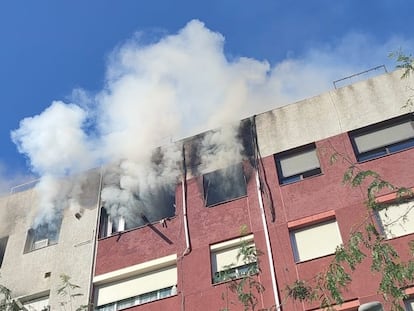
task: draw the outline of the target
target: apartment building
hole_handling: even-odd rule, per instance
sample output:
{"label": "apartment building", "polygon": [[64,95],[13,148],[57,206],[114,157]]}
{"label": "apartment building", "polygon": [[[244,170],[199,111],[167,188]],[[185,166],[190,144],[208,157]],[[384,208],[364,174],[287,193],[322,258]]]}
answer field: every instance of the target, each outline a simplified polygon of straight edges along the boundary
{"label": "apartment building", "polygon": [[[31,228],[33,221],[32,203],[36,196],[34,188],[1,198],[2,219],[8,219],[11,210],[22,210],[22,217],[18,216],[0,241],[3,259],[0,270],[2,283],[12,290],[13,295],[28,305],[32,299],[46,299],[52,310],[60,310],[59,299],[55,295],[60,273],[69,274],[81,288],[83,300],[75,303],[89,304],[91,309],[108,311],[121,310],[244,310],[230,290],[223,272],[237,278],[251,271],[266,290],[257,295],[257,309],[278,306],[280,310],[317,310],[318,305],[295,302],[286,298],[286,286],[298,279],[310,280],[328,265],[335,250],[367,216],[365,191],[342,185],[343,174],[352,163],[358,163],[359,167],[376,171],[386,180],[398,186],[413,187],[414,168],[410,165],[414,157],[414,135],[413,116],[409,108],[403,107],[410,95],[409,85],[413,83],[412,79],[400,80],[401,72],[395,71],[324,93],[320,95],[245,119],[231,129],[232,135],[220,128],[175,142],[174,148],[176,170],[170,170],[174,176],[163,183],[154,178],[154,186],[139,185],[147,191],[129,191],[127,198],[122,185],[128,182],[122,176],[125,163],[97,170],[85,185],[85,200],[79,212],[64,208],[58,238],[40,239],[32,238]],[[396,202],[391,190],[378,196],[377,200],[389,205],[387,212],[379,211],[372,221],[398,251],[403,259],[409,259],[408,245],[414,231],[414,216],[410,209],[414,202]],[[383,301],[377,290],[379,275],[370,271],[369,263],[363,262],[345,293],[345,302],[338,310],[358,310],[359,305],[372,301]],[[160,149],[153,152],[152,169],[162,178],[167,151]],[[260,256],[242,260],[238,255],[240,248],[252,246],[261,251]],[[214,141],[209,138],[222,135],[233,139],[220,155],[220,138]],[[402,211],[410,210],[404,222],[400,218]],[[407,301],[406,310],[412,310],[414,303]],[[332,163],[333,154],[342,155]]]}

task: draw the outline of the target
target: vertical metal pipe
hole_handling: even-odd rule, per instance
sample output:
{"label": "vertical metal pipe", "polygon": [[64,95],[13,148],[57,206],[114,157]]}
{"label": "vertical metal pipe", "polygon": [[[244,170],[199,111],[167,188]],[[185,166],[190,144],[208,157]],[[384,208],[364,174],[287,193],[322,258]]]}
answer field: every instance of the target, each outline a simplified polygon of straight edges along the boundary
{"label": "vertical metal pipe", "polygon": [[262,221],[264,231],[268,258],[272,284],[273,294],[274,294],[276,310],[280,310],[280,301],[276,279],[273,263],[273,257],[271,248],[270,241],[269,233],[264,208],[262,195],[260,181],[259,176],[259,172],[257,169],[255,176],[256,181],[257,191],[258,198]]}

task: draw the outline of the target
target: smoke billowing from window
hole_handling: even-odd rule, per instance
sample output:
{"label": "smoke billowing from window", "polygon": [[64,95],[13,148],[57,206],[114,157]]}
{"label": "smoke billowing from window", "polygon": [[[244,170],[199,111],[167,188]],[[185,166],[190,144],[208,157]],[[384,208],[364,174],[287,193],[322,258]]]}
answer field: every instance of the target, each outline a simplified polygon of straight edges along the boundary
{"label": "smoke billowing from window", "polygon": [[96,207],[98,197],[99,175],[99,170],[89,170],[80,174],[64,177],[66,178],[58,178],[48,175],[43,175],[35,187],[35,189],[38,194],[36,203],[37,207],[34,217],[33,226],[34,229],[43,223],[47,223],[48,227],[51,231],[56,230],[60,225],[64,210],[69,208],[73,214],[78,213],[82,213],[82,209],[88,209]]}
{"label": "smoke billowing from window", "polygon": [[160,147],[154,150],[151,157],[142,158],[141,161],[125,160],[121,160],[106,167],[104,171],[101,198],[103,205],[110,216],[115,219],[121,215],[125,220],[126,226],[130,228],[141,226],[149,222],[152,222],[175,215],[175,190],[177,181],[180,174],[181,156],[180,150],[176,146],[172,145],[168,147]]}
{"label": "smoke billowing from window", "polygon": [[224,50],[224,36],[206,28],[202,22],[193,20],[175,34],[168,35],[144,44],[138,35],[116,48],[108,59],[105,81],[102,91],[92,94],[85,90],[73,90],[72,103],[57,101],[39,115],[22,120],[18,129],[14,130],[11,135],[20,152],[27,157],[31,171],[41,177],[41,181],[36,188],[40,196],[39,211],[35,223],[53,222],[56,214],[64,208],[77,208],[80,199],[73,186],[68,190],[56,189],[55,185],[63,177],[76,174],[90,168],[110,163],[105,169],[102,198],[109,214],[128,216],[136,205],[147,213],[146,208],[163,205],[146,203],[157,197],[156,193],[171,194],[170,183],[174,184],[180,172],[177,162],[181,153],[173,148],[162,150],[162,160],[153,159],[155,148],[208,129],[226,126],[221,130],[206,134],[197,147],[203,169],[212,164],[223,167],[240,161],[242,146],[237,139],[237,126],[229,125],[243,118],[329,89],[333,80],[361,70],[361,55],[369,55],[370,64],[379,54],[382,58],[390,52],[386,44],[380,47],[363,36],[351,36],[338,41],[336,46],[325,46],[296,58],[288,58],[272,66],[267,62],[245,57],[226,57]]}

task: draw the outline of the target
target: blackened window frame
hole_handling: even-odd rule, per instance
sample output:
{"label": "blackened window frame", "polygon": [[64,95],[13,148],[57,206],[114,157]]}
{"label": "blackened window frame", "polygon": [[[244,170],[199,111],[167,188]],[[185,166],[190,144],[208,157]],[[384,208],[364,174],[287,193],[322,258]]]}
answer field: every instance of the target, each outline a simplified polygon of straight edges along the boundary
{"label": "blackened window frame", "polygon": [[[281,153],[274,154],[274,158],[279,182],[280,185],[285,185],[301,181],[310,177],[322,175],[322,171],[320,162],[315,142],[309,144],[303,145],[295,148],[280,152]],[[314,150],[319,163],[319,167],[305,171],[290,176],[284,177],[282,168],[281,160],[295,156],[309,151],[313,151]]]}
{"label": "blackened window frame", "polygon": [[[359,152],[357,144],[355,140],[357,138],[366,135],[395,126],[410,122],[414,124],[414,113],[409,113],[383,121],[366,126],[349,132],[348,133],[349,138],[356,158],[359,163],[375,159],[409,149],[414,147],[414,137],[400,141],[395,143],[372,149],[368,151],[363,152]],[[414,126],[413,131],[414,133]]]}
{"label": "blackened window frame", "polygon": [[[203,183],[203,193],[204,203],[205,207],[209,208],[242,198],[247,196],[247,183],[246,176],[244,172],[243,163],[241,162],[221,169],[215,170],[211,172],[202,175]],[[217,190],[220,192],[219,188],[213,182],[213,188],[211,181],[215,179],[221,177],[218,175],[222,175],[222,172],[228,169],[234,169],[238,170],[238,176],[233,176],[235,177],[242,178],[242,183],[243,189],[240,189],[240,191],[235,191],[234,195],[227,195],[224,193],[220,193],[218,199],[212,201],[208,200],[212,198],[210,190]],[[235,178],[231,178],[226,182],[232,182],[236,180]],[[236,190],[234,187],[232,190]]]}
{"label": "blackened window frame", "polygon": [[6,248],[7,248],[8,238],[10,237],[6,236],[1,238],[0,239],[0,267],[2,266],[5,254]]}
{"label": "blackened window frame", "polygon": [[[28,253],[34,251],[47,247],[58,244],[62,221],[62,217],[56,225],[56,231],[49,231],[49,223],[44,223],[40,225],[36,228],[31,228],[27,231],[27,235],[24,249],[24,253]],[[47,240],[47,245],[38,247],[35,247],[35,242],[41,241],[43,240]]]}

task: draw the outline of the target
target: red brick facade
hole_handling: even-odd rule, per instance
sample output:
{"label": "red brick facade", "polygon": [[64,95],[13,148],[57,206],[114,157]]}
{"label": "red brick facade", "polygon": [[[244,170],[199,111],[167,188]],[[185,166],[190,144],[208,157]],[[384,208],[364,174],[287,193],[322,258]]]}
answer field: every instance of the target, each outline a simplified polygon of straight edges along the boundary
{"label": "red brick facade", "polygon": [[[177,268],[178,274],[177,295],[142,305],[128,308],[128,310],[159,310],[218,311],[226,306],[222,296],[226,291],[226,284],[212,285],[210,254],[210,245],[238,237],[241,226],[246,225],[249,232],[253,233],[256,247],[265,253],[261,258],[261,272],[258,278],[267,290],[259,296],[259,308],[271,307],[275,302],[273,293],[263,225],[258,200],[257,185],[254,177],[255,171],[246,160],[245,167],[248,177],[247,196],[208,208],[204,205],[202,177],[197,177],[187,180],[187,213],[191,251],[183,256],[186,247],[181,183],[176,186],[176,216],[166,222],[166,227],[158,223],[118,234],[99,240],[97,249],[95,275],[99,275],[168,255],[177,254]],[[332,255],[296,263],[292,251],[289,227],[309,224],[328,216],[336,218],[343,241],[346,241],[348,234],[368,215],[364,204],[366,192],[365,187],[353,188],[342,184],[343,175],[349,164],[356,161],[353,149],[347,133],[316,142],[322,174],[310,177],[300,181],[284,185],[279,185],[275,161],[272,155],[262,159],[265,176],[261,173],[261,180],[266,182],[263,195],[263,199],[269,233],[278,290],[283,310],[310,310],[316,307],[306,305],[286,299],[285,286],[298,279],[310,280],[332,260]],[[414,157],[414,149],[410,149],[361,163],[359,167],[376,171],[386,180],[399,186],[413,187],[414,168],[411,164]],[[350,305],[383,299],[377,294],[379,275],[371,273],[367,259],[353,275],[353,281],[344,294],[347,301],[351,301]],[[409,258],[407,244],[413,236],[404,236],[390,240],[404,258]],[[331,158],[335,151],[349,157],[349,163],[340,157],[332,165]],[[231,305],[231,310],[242,310],[241,304]],[[273,202],[275,218],[272,222],[271,202]],[[236,301],[235,296],[230,296],[232,301]]]}

